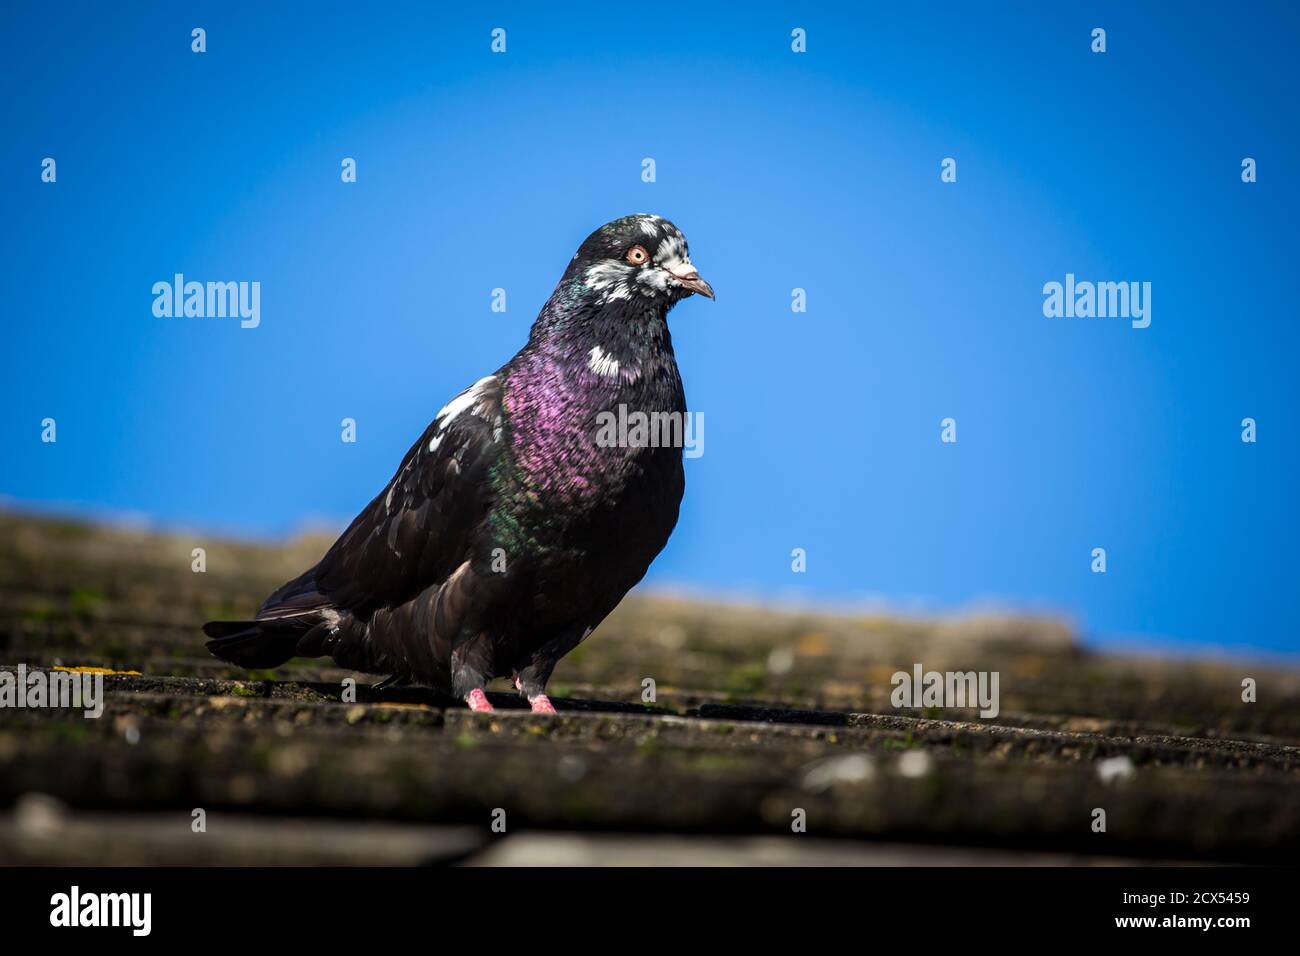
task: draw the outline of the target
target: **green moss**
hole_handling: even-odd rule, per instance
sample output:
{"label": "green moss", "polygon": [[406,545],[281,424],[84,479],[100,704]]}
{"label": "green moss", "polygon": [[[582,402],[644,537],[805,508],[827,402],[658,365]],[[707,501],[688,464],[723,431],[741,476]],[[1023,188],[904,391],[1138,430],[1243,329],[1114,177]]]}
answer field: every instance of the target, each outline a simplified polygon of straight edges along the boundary
{"label": "green moss", "polygon": [[692,757],[685,761],[692,769],[707,772],[720,772],[733,770],[746,765],[747,760],[740,756],[731,754],[701,753]]}
{"label": "green moss", "polygon": [[296,656],[291,658],[281,666],[285,668],[296,667],[319,668],[322,662],[317,658],[301,657]]}
{"label": "green moss", "polygon": [[571,822],[587,821],[593,818],[595,814],[593,805],[582,796],[581,792],[573,791],[561,801],[561,815]]}
{"label": "green moss", "polygon": [[759,692],[765,687],[767,674],[765,666],[761,663],[748,663],[735,668],[729,672],[724,681],[724,687],[729,692],[737,694],[751,694]]}
{"label": "green moss", "polygon": [[70,596],[69,603],[73,614],[82,618],[91,618],[104,606],[106,599],[102,592],[95,588],[76,588]]}
{"label": "green moss", "polygon": [[56,740],[77,743],[85,741],[89,735],[88,729],[82,721],[75,723],[63,723],[55,724],[51,730],[52,735]]}
{"label": "green moss", "polygon": [[22,613],[23,621],[29,623],[45,623],[55,620],[60,619],[63,615],[59,608],[48,600],[38,599],[27,606]]}

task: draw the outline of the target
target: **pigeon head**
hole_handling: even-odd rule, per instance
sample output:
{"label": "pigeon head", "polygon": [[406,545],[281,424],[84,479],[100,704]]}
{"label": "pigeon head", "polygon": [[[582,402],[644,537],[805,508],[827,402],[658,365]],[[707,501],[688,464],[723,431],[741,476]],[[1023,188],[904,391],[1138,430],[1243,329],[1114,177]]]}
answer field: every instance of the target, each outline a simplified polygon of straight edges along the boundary
{"label": "pigeon head", "polygon": [[690,259],[685,237],[673,223],[657,215],[639,214],[616,219],[597,229],[583,242],[566,272],[566,278],[583,297],[592,297],[603,305],[615,303],[669,307],[692,293],[715,297],[711,286],[700,277]]}

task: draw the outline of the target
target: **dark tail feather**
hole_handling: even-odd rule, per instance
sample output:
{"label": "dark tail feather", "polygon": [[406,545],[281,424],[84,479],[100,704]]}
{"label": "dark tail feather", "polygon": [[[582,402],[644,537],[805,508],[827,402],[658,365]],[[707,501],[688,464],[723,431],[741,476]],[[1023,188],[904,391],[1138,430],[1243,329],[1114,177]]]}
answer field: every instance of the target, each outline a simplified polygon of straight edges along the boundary
{"label": "dark tail feather", "polygon": [[277,667],[298,654],[298,641],[315,622],[314,618],[307,621],[296,618],[255,621],[216,621],[205,623],[203,632],[212,639],[207,642],[207,648],[214,656],[246,668],[260,669]]}

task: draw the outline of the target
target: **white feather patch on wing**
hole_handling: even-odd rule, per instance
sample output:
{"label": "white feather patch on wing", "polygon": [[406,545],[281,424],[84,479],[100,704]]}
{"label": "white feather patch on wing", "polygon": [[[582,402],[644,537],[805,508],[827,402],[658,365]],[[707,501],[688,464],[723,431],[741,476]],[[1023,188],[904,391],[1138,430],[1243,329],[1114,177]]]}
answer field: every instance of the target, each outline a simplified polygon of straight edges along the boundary
{"label": "white feather patch on wing", "polygon": [[[475,414],[480,414],[486,410],[482,405],[484,392],[489,384],[495,382],[495,376],[489,375],[481,379],[447,403],[435,416],[435,421],[438,425],[437,432],[428,445],[430,453],[436,451],[443,437],[443,432],[454,419],[468,409],[473,409]],[[499,433],[499,426],[494,433],[494,439]]]}

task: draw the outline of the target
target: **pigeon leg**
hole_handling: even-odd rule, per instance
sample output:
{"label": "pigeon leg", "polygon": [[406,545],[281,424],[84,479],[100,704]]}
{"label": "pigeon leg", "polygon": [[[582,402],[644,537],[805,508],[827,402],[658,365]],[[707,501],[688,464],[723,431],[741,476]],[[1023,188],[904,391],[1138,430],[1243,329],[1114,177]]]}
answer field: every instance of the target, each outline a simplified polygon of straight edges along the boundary
{"label": "pigeon leg", "polygon": [[515,672],[512,678],[515,686],[528,701],[533,713],[553,714],[557,713],[549,698],[540,688],[534,687],[525,688],[523,680],[519,673]]}
{"label": "pigeon leg", "polygon": [[482,634],[462,642],[453,649],[451,659],[451,688],[453,695],[465,700],[472,712],[492,712],[494,708],[487,699],[484,688],[488,682],[491,671],[491,645]]}

